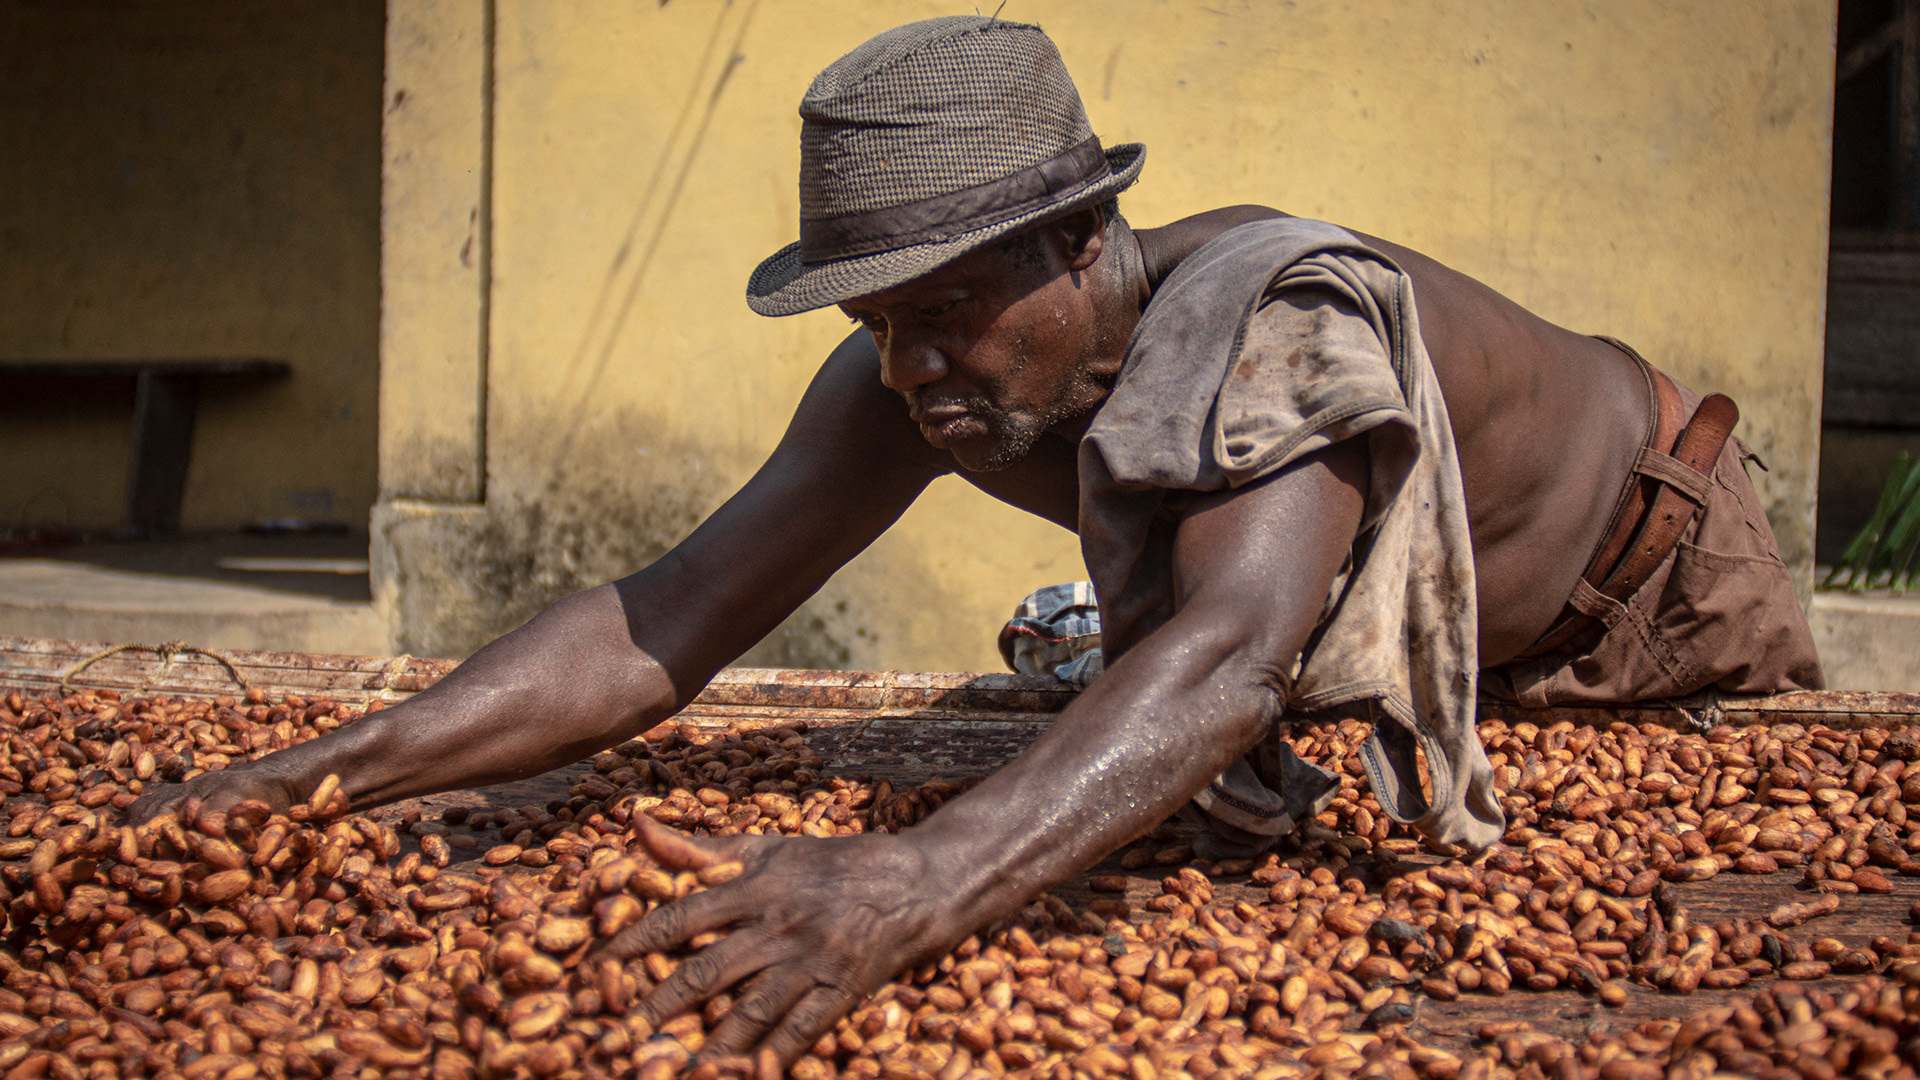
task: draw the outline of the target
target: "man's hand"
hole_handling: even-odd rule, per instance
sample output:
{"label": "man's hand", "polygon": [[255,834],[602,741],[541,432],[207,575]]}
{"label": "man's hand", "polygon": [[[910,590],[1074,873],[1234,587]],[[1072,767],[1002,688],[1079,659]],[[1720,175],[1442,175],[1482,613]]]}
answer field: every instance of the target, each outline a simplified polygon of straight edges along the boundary
{"label": "man's hand", "polygon": [[637,1008],[655,1026],[739,985],[733,1006],[702,1046],[701,1059],[747,1054],[761,1046],[789,1066],[852,1007],[904,969],[945,953],[970,931],[928,886],[942,878],[906,837],[879,835],[827,839],[742,836],[724,839],[691,838],[637,814],[641,840],[664,866],[681,870],[724,870],[730,862],[741,866],[738,877],[658,909],[602,946],[596,955],[626,961],[645,953],[675,949],[704,932],[731,930],[727,937],[686,959]]}
{"label": "man's hand", "polygon": [[298,790],[285,779],[267,774],[265,770],[249,765],[236,765],[226,769],[209,771],[182,783],[150,786],[128,809],[128,822],[135,826],[139,826],[191,799],[200,799],[199,813],[224,812],[243,800],[256,800],[266,804],[275,813],[286,813],[294,803],[307,801],[311,792]]}

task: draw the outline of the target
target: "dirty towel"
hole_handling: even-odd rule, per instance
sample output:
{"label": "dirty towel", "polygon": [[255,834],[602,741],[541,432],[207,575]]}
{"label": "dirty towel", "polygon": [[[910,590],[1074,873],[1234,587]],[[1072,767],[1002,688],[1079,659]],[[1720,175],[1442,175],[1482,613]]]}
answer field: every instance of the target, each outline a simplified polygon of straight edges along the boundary
{"label": "dirty towel", "polygon": [[[1443,850],[1486,847],[1505,832],[1488,762],[1474,731],[1477,627],[1472,554],[1459,469],[1444,401],[1421,339],[1410,280],[1393,263],[1338,227],[1297,218],[1241,225],[1190,256],[1156,293],[1133,337],[1121,375],[1080,446],[1081,535],[1086,564],[1099,593],[1107,664],[1174,614],[1171,545],[1177,522],[1170,495],[1240,488],[1339,440],[1365,438],[1370,458],[1370,491],[1361,529],[1285,695],[1286,712],[1303,713],[1364,701],[1378,721],[1360,756],[1382,809]],[[1327,773],[1302,774],[1277,745],[1264,748],[1210,786],[1200,801],[1235,811],[1211,815],[1223,837],[1259,844],[1325,806]],[[1417,752],[1424,752],[1432,790],[1423,792]]]}

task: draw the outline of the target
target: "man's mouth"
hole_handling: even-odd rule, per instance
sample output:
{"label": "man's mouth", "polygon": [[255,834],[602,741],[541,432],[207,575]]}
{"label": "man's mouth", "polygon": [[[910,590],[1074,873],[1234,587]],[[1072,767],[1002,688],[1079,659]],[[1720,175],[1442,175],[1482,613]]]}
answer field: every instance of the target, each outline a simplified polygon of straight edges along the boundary
{"label": "man's mouth", "polygon": [[945,449],[954,442],[990,434],[990,426],[980,411],[968,403],[951,401],[934,404],[924,404],[912,410],[912,418],[921,429],[925,438],[937,448]]}
{"label": "man's mouth", "polygon": [[983,436],[989,433],[989,427],[982,418],[966,410],[929,413],[919,423],[924,436],[935,447],[944,449],[959,441]]}

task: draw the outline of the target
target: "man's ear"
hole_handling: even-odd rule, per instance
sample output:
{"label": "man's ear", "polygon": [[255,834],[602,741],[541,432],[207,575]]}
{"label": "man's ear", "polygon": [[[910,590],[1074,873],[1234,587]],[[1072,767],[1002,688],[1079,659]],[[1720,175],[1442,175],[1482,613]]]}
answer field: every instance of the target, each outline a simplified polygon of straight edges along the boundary
{"label": "man's ear", "polygon": [[1059,220],[1057,225],[1065,242],[1065,253],[1069,270],[1076,272],[1088,269],[1097,261],[1104,248],[1106,233],[1105,216],[1098,207],[1086,207]]}

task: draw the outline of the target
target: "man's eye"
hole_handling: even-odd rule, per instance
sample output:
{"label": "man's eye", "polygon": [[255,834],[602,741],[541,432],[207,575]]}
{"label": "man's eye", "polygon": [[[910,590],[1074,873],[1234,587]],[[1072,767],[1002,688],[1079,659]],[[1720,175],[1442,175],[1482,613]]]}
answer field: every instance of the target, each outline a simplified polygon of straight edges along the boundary
{"label": "man's eye", "polygon": [[882,333],[885,329],[885,323],[883,319],[877,316],[861,315],[850,316],[850,321],[873,333]]}
{"label": "man's eye", "polygon": [[932,319],[942,317],[954,308],[956,301],[940,304],[920,307],[916,309],[916,314],[923,318]]}

